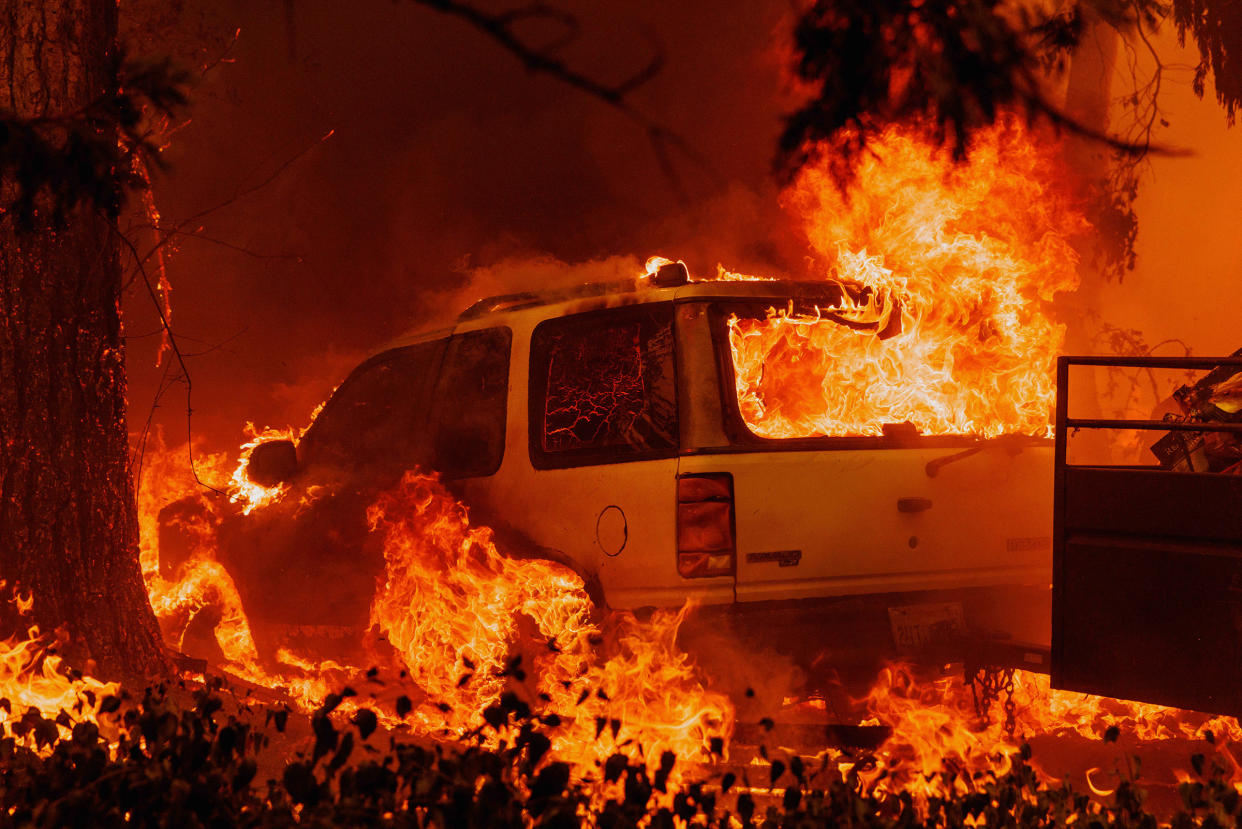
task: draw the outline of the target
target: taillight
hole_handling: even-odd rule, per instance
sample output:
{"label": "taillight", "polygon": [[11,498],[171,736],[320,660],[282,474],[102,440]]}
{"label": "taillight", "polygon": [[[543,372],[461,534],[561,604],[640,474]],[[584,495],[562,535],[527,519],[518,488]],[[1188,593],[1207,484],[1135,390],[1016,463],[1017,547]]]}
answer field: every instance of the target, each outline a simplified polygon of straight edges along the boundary
{"label": "taillight", "polygon": [[734,533],[733,481],[730,473],[710,473],[678,476],[677,551],[678,572],[682,577],[693,578],[732,575],[735,571],[736,547]]}

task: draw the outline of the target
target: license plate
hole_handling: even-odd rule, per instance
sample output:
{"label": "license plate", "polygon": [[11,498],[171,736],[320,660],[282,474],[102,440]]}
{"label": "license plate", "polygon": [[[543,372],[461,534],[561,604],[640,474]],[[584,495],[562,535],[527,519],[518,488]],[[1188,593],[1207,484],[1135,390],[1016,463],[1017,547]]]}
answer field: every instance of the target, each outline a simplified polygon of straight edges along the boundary
{"label": "license plate", "polygon": [[890,622],[895,643],[900,650],[919,650],[931,645],[951,641],[966,632],[962,606],[960,602],[944,602],[906,605],[888,608]]}

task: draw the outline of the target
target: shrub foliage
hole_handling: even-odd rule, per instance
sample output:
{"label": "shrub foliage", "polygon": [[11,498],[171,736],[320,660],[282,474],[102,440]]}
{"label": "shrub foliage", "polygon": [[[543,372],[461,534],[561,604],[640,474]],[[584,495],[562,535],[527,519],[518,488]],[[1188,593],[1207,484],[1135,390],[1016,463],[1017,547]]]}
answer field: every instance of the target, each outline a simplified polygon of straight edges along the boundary
{"label": "shrub foliage", "polygon": [[[338,707],[351,692],[331,696],[311,717],[306,739],[288,741],[289,711],[242,704],[230,707],[219,682],[193,691],[156,687],[135,698],[101,700],[102,724],[45,718],[34,708],[9,720],[0,743],[0,824],[7,826],[167,826],[190,827],[267,826],[607,827],[739,826],[886,829],[1082,826],[1091,829],[1154,829],[1163,823],[1145,809],[1137,782],[1123,782],[1106,806],[1064,784],[1052,787],[1039,782],[1025,745],[1005,774],[977,775],[965,782],[949,767],[939,771],[943,790],[965,792],[951,797],[920,799],[905,791],[895,795],[876,789],[865,757],[843,776],[819,785],[798,758],[736,773],[710,769],[675,786],[670,782],[678,760],[670,752],[649,765],[617,754],[581,775],[555,756],[550,743],[560,718],[535,713],[510,694],[486,713],[494,748],[402,739],[380,728],[374,711]],[[1166,824],[1176,828],[1234,826],[1242,802],[1222,770],[1196,755],[1191,763],[1201,779],[1181,786],[1183,808]]]}

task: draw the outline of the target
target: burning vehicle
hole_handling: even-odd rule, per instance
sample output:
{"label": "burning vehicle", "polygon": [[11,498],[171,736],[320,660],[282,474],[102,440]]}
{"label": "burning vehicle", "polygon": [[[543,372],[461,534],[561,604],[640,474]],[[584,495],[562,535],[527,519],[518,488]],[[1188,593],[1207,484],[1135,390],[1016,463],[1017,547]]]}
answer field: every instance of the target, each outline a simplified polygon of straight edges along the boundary
{"label": "burning vehicle", "polygon": [[[811,411],[802,394],[785,399],[766,387],[791,358],[797,341],[834,336],[880,343],[900,333],[903,309],[893,296],[850,282],[690,281],[684,264],[655,259],[638,280],[484,299],[465,311],[451,329],[405,335],[355,369],[324,405],[300,440],[270,439],[253,446],[244,471],[249,496],[259,502],[279,492],[274,504],[237,506],[216,525],[218,559],[232,575],[260,644],[363,630],[384,557],[366,522],[369,505],[409,469],[434,470],[510,555],[559,561],[581,575],[598,607],[639,609],[699,603],[699,618],[788,648],[795,618],[808,635],[795,637],[798,648],[846,660],[925,650],[973,637],[1046,643],[1050,577],[1051,441],[1038,437],[924,433],[914,422],[829,423],[829,410]],[[161,569],[174,570],[190,545],[174,537],[192,505],[181,501],[162,512]],[[792,434],[780,425],[818,415],[825,422]],[[866,401],[841,400],[842,411],[856,414]]]}
{"label": "burning vehicle", "polygon": [[[788,654],[809,679],[864,673],[894,655],[1046,670],[1050,630],[1055,363],[1066,329],[1051,318],[1051,300],[1078,285],[1072,238],[1086,226],[1062,187],[1056,150],[1013,119],[978,139],[971,164],[960,168],[917,130],[886,133],[883,157],[861,159],[853,185],[842,191],[824,168],[808,166],[782,197],[801,222],[811,255],[805,273],[750,276],[719,268],[709,279],[692,279],[683,264],[658,257],[626,265],[601,282],[480,299],[446,328],[403,335],[352,371],[301,433],[267,431],[249,445],[225,497],[144,498],[155,547],[143,562],[154,607],[172,641],[187,641],[187,613],[201,615],[230,665],[296,652],[357,663],[349,649],[400,638],[406,664],[438,665],[450,687],[487,652],[501,673],[520,618],[535,616],[543,647],[559,648],[571,638],[586,659],[597,620],[665,618],[671,608],[698,607],[649,636],[675,635],[699,658],[714,647],[734,674],[737,652]],[[554,609],[561,600],[575,608],[571,622],[546,618]],[[447,650],[443,660],[420,657],[433,640]]]}

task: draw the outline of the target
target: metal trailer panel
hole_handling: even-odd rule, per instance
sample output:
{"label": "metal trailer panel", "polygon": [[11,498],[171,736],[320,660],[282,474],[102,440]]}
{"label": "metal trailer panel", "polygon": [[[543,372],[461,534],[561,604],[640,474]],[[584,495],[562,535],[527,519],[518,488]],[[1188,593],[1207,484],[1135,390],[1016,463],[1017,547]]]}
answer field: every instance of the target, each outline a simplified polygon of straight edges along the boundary
{"label": "metal trailer panel", "polygon": [[[1242,476],[1181,472],[1152,468],[1113,466],[1070,466],[1065,459],[1069,430],[1099,428],[1169,430],[1171,425],[1156,421],[1083,420],[1068,417],[1068,374],[1071,365],[1177,368],[1210,368],[1242,364],[1238,358],[1124,359],[1063,357],[1059,359],[1055,454],[1054,503],[1052,682],[1058,688],[1226,714],[1242,713]],[[1195,431],[1237,431],[1238,424],[1194,424]]]}

